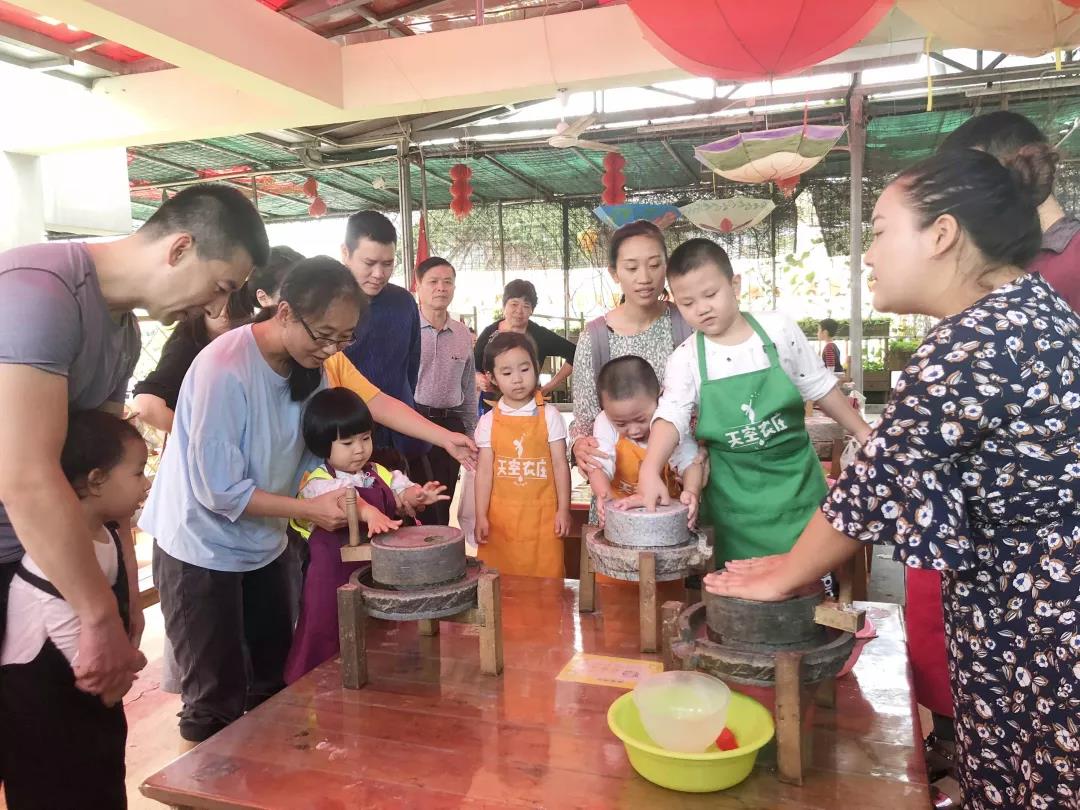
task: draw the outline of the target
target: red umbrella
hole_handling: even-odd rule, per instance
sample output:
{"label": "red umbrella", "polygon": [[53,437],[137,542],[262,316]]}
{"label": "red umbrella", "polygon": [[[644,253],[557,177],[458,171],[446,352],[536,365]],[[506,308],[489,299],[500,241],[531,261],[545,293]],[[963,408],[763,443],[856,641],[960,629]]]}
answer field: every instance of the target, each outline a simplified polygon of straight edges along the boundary
{"label": "red umbrella", "polygon": [[745,0],[681,0],[677,4],[667,0],[628,0],[648,40],[673,63],[694,74],[721,79],[754,79],[796,73],[844,51],[861,40],[882,20],[893,4],[893,0],[770,0],[766,2],[749,2]]}

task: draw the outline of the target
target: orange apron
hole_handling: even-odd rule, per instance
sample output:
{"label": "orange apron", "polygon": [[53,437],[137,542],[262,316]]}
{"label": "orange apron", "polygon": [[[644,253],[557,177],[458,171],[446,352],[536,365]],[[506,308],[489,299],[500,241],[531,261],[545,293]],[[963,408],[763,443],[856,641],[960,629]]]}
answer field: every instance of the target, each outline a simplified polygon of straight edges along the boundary
{"label": "orange apron", "polygon": [[[612,496],[617,500],[633,494],[637,491],[640,469],[645,457],[647,448],[638,445],[627,437],[619,437],[615,449],[615,471],[611,482]],[[676,499],[682,492],[673,469],[668,465],[663,476],[671,497]],[[627,587],[638,585],[636,581],[619,580],[597,572],[596,582]],[[676,583],[681,588],[682,582]]]}
{"label": "orange apron", "polygon": [[[611,484],[613,498],[618,499],[634,494],[637,490],[640,470],[648,448],[640,446],[626,437],[620,437],[615,448],[615,469]],[[668,487],[669,495],[675,499],[682,493],[674,470],[669,465],[665,470],[663,478]]]}
{"label": "orange apron", "polygon": [[494,460],[492,488],[488,511],[489,532],[487,543],[479,547],[479,557],[488,565],[505,574],[564,578],[563,542],[555,533],[554,521],[557,510],[557,497],[543,399],[536,394],[537,413],[530,417],[505,415],[497,405],[493,410],[491,444]]}

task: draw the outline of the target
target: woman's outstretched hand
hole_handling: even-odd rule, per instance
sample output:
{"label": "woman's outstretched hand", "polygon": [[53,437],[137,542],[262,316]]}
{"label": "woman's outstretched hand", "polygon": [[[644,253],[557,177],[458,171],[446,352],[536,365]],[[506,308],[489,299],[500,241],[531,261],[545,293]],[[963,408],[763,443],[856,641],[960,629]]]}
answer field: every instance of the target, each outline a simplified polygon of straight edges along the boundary
{"label": "woman's outstretched hand", "polygon": [[708,574],[704,580],[705,589],[711,594],[765,602],[782,601],[792,597],[794,593],[780,584],[778,574],[788,555],[779,554],[764,557],[730,561],[725,566],[724,570]]}

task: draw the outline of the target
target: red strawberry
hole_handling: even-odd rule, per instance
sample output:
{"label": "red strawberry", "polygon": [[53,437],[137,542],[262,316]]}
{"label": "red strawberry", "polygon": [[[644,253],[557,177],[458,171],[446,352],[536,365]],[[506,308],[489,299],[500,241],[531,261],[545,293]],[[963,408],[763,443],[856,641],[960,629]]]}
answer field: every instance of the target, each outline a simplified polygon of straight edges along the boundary
{"label": "red strawberry", "polygon": [[726,726],[716,740],[717,748],[722,751],[726,751],[733,750],[739,747],[734,734]]}

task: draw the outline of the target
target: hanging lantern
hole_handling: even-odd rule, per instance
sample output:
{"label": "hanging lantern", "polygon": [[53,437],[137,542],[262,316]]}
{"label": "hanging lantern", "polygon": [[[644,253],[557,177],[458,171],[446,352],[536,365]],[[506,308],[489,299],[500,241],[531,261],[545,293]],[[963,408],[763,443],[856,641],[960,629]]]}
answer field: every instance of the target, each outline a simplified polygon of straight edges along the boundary
{"label": "hanging lantern", "polygon": [[627,161],[620,153],[610,152],[605,155],[603,163],[604,169],[602,180],[604,189],[601,198],[604,205],[611,206],[622,205],[626,201],[625,186],[625,176],[623,170]]}
{"label": "hanging lantern", "polygon": [[674,11],[672,0],[627,0],[647,40],[674,64],[694,74],[719,79],[759,79],[796,73],[838,54],[862,40],[886,16],[894,0],[770,0],[768,4],[733,0],[681,0]]}
{"label": "hanging lantern", "polygon": [[844,126],[802,124],[794,126],[739,134],[695,148],[695,157],[719,175],[734,182],[753,183],[776,183],[787,196],[791,196],[797,186],[800,175],[817,165],[829,152],[845,132]]}
{"label": "hanging lantern", "polygon": [[316,196],[309,207],[308,212],[313,217],[320,217],[326,214],[327,210],[327,206],[321,197]]}
{"label": "hanging lantern", "polygon": [[314,177],[308,176],[304,182],[302,188],[304,195],[313,199],[318,196],[318,182]]}
{"label": "hanging lantern", "polygon": [[452,181],[450,189],[451,199],[450,208],[458,219],[462,219],[469,215],[473,207],[471,197],[473,191],[470,181],[473,172],[468,165],[458,163],[452,166],[449,173]]}
{"label": "hanging lantern", "polygon": [[930,34],[935,42],[940,40],[954,47],[999,51],[1005,53],[1034,57],[1055,51],[1080,45],[1080,0],[947,0],[899,0],[899,9],[912,18]]}

